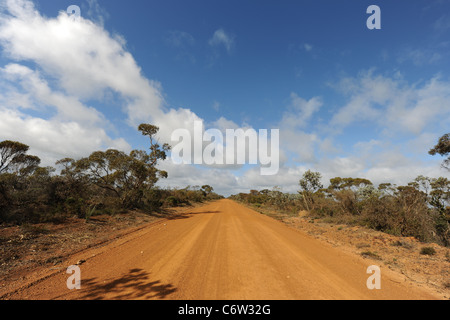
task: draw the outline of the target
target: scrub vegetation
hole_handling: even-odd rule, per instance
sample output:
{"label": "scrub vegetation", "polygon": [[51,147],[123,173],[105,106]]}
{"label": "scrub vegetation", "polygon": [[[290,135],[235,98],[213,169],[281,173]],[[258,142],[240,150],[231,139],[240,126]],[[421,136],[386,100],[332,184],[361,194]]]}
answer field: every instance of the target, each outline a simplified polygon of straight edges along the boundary
{"label": "scrub vegetation", "polygon": [[168,173],[157,168],[158,162],[165,159],[171,146],[158,144],[155,138],[159,128],[148,124],[141,124],[138,129],[145,136],[149,138],[150,146],[149,151],[133,150],[129,154],[122,151],[111,149],[104,151],[96,151],[86,157],[79,159],[65,158],[56,162],[56,167],[40,167],[40,158],[27,154],[30,147],[20,142],[7,140],[0,142],[0,223],[19,223],[62,222],[67,218],[76,216],[87,221],[94,215],[122,213],[136,208],[146,212],[159,212],[165,207],[172,207],[222,198],[209,185],[189,187],[182,189],[163,189],[155,186],[159,179],[167,178]]}
{"label": "scrub vegetation", "polygon": [[[446,246],[450,246],[450,180],[444,177],[434,178],[420,176],[402,187],[389,183],[381,183],[376,188],[371,181],[361,178],[347,178],[337,177],[330,179],[329,187],[325,188],[321,182],[321,173],[308,170],[299,181],[299,190],[297,194],[291,194],[283,193],[276,187],[271,190],[252,190],[248,193],[242,193],[231,196],[232,199],[253,205],[258,208],[265,207],[274,209],[289,215],[305,214],[311,219],[321,219],[328,222],[361,225],[380,231],[399,236],[414,237],[423,242],[434,242]],[[438,154],[448,158],[443,161],[442,166],[450,171],[450,133],[440,138],[438,144],[428,152],[432,155]]]}

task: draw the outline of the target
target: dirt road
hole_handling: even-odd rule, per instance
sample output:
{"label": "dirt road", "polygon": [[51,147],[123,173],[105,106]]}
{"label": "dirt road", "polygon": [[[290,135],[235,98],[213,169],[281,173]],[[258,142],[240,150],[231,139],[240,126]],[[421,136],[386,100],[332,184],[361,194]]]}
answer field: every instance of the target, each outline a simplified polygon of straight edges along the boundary
{"label": "dirt road", "polygon": [[[40,280],[22,288],[8,297],[12,299],[226,299],[278,300],[286,299],[436,299],[430,293],[414,286],[389,269],[381,268],[381,289],[368,290],[366,283],[368,278],[367,268],[375,262],[343,252],[266,216],[257,213],[230,200],[222,200],[189,211],[175,219],[158,221],[114,241],[104,246],[90,249],[73,256],[61,270],[36,275]],[[68,290],[66,283],[69,276],[64,268],[80,260],[86,260],[80,265],[81,275],[81,290]]]}

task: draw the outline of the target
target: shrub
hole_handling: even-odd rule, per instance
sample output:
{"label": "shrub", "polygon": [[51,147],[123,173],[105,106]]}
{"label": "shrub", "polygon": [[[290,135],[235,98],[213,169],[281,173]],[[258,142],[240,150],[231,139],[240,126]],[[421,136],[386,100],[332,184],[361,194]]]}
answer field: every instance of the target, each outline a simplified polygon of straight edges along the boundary
{"label": "shrub", "polygon": [[173,196],[170,196],[166,198],[164,202],[169,206],[173,207],[179,205],[180,202],[179,199]]}
{"label": "shrub", "polygon": [[152,211],[159,211],[163,203],[163,190],[162,190],[158,188],[151,188],[153,189],[148,189],[144,191],[143,198],[143,205],[145,209],[145,210]]}
{"label": "shrub", "polygon": [[370,251],[365,251],[361,253],[362,256],[366,258],[366,257],[378,260],[381,260],[381,258],[377,253]]}
{"label": "shrub", "polygon": [[423,247],[422,249],[421,247],[420,254],[425,255],[432,255],[436,254],[436,252],[434,248],[432,247]]}

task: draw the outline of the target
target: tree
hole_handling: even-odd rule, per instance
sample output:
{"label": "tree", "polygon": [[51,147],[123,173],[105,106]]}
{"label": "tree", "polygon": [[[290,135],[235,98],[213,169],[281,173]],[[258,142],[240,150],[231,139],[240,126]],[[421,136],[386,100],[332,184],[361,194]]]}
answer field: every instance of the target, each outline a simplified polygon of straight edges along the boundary
{"label": "tree", "polygon": [[171,147],[165,143],[162,147],[155,141],[155,136],[159,129],[158,127],[147,124],[141,124],[138,129],[150,139],[150,154],[142,150],[133,150],[128,154],[114,149],[110,149],[106,151],[95,151],[89,157],[78,160],[75,165],[75,170],[71,169],[72,163],[72,159],[64,159],[59,162],[65,167],[64,172],[75,174],[81,173],[87,177],[90,182],[103,189],[110,192],[120,199],[123,206],[129,208],[136,206],[140,203],[145,190],[151,189],[160,178],[167,178],[167,172],[156,168],[158,161],[166,159],[166,153]]}
{"label": "tree", "polygon": [[416,185],[418,190],[423,191],[428,196],[431,190],[431,185],[432,179],[428,177],[422,176],[424,175],[419,175],[414,181],[411,185],[412,186]]}
{"label": "tree", "polygon": [[435,220],[435,226],[437,233],[441,238],[442,242],[447,246],[450,242],[450,207],[446,206],[450,203],[450,180],[444,177],[440,177],[432,180],[431,185],[433,189],[430,194],[431,198],[430,204],[437,209],[438,215]]}
{"label": "tree", "polygon": [[433,237],[432,235],[434,231],[434,222],[431,214],[431,210],[428,206],[427,201],[427,195],[413,186],[409,185],[407,186],[398,186],[395,199],[396,205],[394,215],[396,216],[394,226],[393,228],[397,230],[403,236],[413,236],[422,241],[428,241]]}
{"label": "tree", "polygon": [[321,174],[318,172],[312,172],[311,170],[307,170],[303,175],[302,179],[300,179],[299,184],[303,191],[311,192],[315,192],[324,187],[321,183]]}
{"label": "tree", "polygon": [[7,140],[0,142],[0,173],[12,172],[17,173],[22,175],[26,175],[32,173],[32,171],[36,169],[40,163],[40,159],[38,157],[26,154],[29,149],[29,146],[19,142]]}
{"label": "tree", "polygon": [[8,220],[23,221],[29,219],[39,219],[46,214],[50,200],[50,185],[52,168],[40,168],[39,165],[41,161],[39,157],[27,154],[30,147],[20,142],[7,140],[0,142],[0,220]]}
{"label": "tree", "polygon": [[93,183],[99,187],[110,191],[120,198],[122,195],[122,190],[124,186],[122,181],[119,180],[124,173],[120,170],[127,156],[126,154],[120,151],[112,149],[105,151],[94,151],[89,157],[78,160],[76,164],[77,170],[83,172],[83,174],[87,176],[90,182]]}
{"label": "tree", "polygon": [[442,215],[445,211],[446,205],[450,203],[450,180],[443,177],[432,179],[430,184],[433,190],[430,192],[431,198],[430,204],[436,208]]}
{"label": "tree", "polygon": [[352,191],[358,191],[356,190],[363,187],[372,186],[372,182],[366,179],[360,178],[345,178],[338,177],[330,179],[330,184],[329,189],[331,190],[352,189],[356,189]]}
{"label": "tree", "polygon": [[301,189],[298,193],[301,193],[307,210],[309,211],[311,209],[314,202],[312,194],[323,188],[321,181],[321,174],[318,172],[313,172],[309,170],[304,173],[302,178],[299,182]]}
{"label": "tree", "polygon": [[207,196],[214,190],[213,187],[212,187],[208,185],[203,185],[201,188],[202,191],[204,196],[206,197]]}
{"label": "tree", "polygon": [[379,197],[380,195],[377,190],[375,190],[371,181],[363,178],[346,178],[337,177],[330,179],[330,184],[327,191],[330,193],[331,197],[337,201],[344,212],[348,212],[352,214],[361,214],[363,205],[361,202],[367,200],[371,197]]}
{"label": "tree", "polygon": [[378,189],[383,195],[388,196],[394,196],[397,188],[395,184],[394,185],[390,183],[381,183],[380,185],[379,183]]}
{"label": "tree", "polygon": [[439,154],[444,157],[447,156],[447,159],[445,159],[442,165],[445,168],[450,171],[450,133],[447,133],[440,138],[436,146],[429,151],[429,154],[435,156],[433,155]]}
{"label": "tree", "polygon": [[159,144],[156,140],[156,135],[159,130],[159,127],[153,125],[147,124],[140,124],[138,129],[144,136],[148,136],[150,141],[150,161],[151,165],[155,166],[159,160],[165,160],[167,155],[166,154],[171,148],[169,144],[165,143],[161,146]]}

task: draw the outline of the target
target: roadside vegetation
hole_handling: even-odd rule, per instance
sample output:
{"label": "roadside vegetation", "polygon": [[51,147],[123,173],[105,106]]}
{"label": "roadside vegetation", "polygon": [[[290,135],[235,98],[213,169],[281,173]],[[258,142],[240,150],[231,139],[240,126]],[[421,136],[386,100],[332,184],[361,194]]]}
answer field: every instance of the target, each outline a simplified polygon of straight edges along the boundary
{"label": "roadside vegetation", "polygon": [[[261,212],[266,213],[272,210],[278,211],[280,215],[291,216],[300,215],[305,216],[312,221],[319,219],[324,222],[364,226],[379,231],[398,236],[413,237],[423,242],[431,242],[450,247],[450,180],[444,177],[434,178],[420,176],[402,187],[389,183],[382,183],[375,187],[371,181],[362,178],[338,177],[330,179],[329,184],[325,189],[321,182],[321,173],[308,170],[299,181],[299,191],[295,194],[282,193],[279,188],[259,190],[252,190],[248,193],[239,193],[229,198],[251,205]],[[450,134],[446,134],[441,138],[436,146],[429,151],[431,155],[439,154],[448,158],[443,161],[442,166],[450,171]]]}
{"label": "roadside vegetation", "polygon": [[40,158],[28,154],[29,146],[16,141],[0,141],[0,223],[17,224],[52,222],[63,222],[66,218],[77,217],[89,221],[94,215],[123,213],[137,209],[148,213],[161,212],[164,208],[187,205],[196,202],[218,199],[222,197],[217,195],[209,185],[189,187],[182,189],[163,189],[155,186],[159,179],[167,178],[168,173],[157,168],[158,163],[166,158],[171,146],[158,144],[155,137],[160,128],[147,124],[141,124],[138,130],[149,139],[149,151],[133,150],[129,154],[122,151],[111,149],[104,151],[96,151],[86,157],[79,159],[65,158],[56,162],[54,167],[40,167]]}

